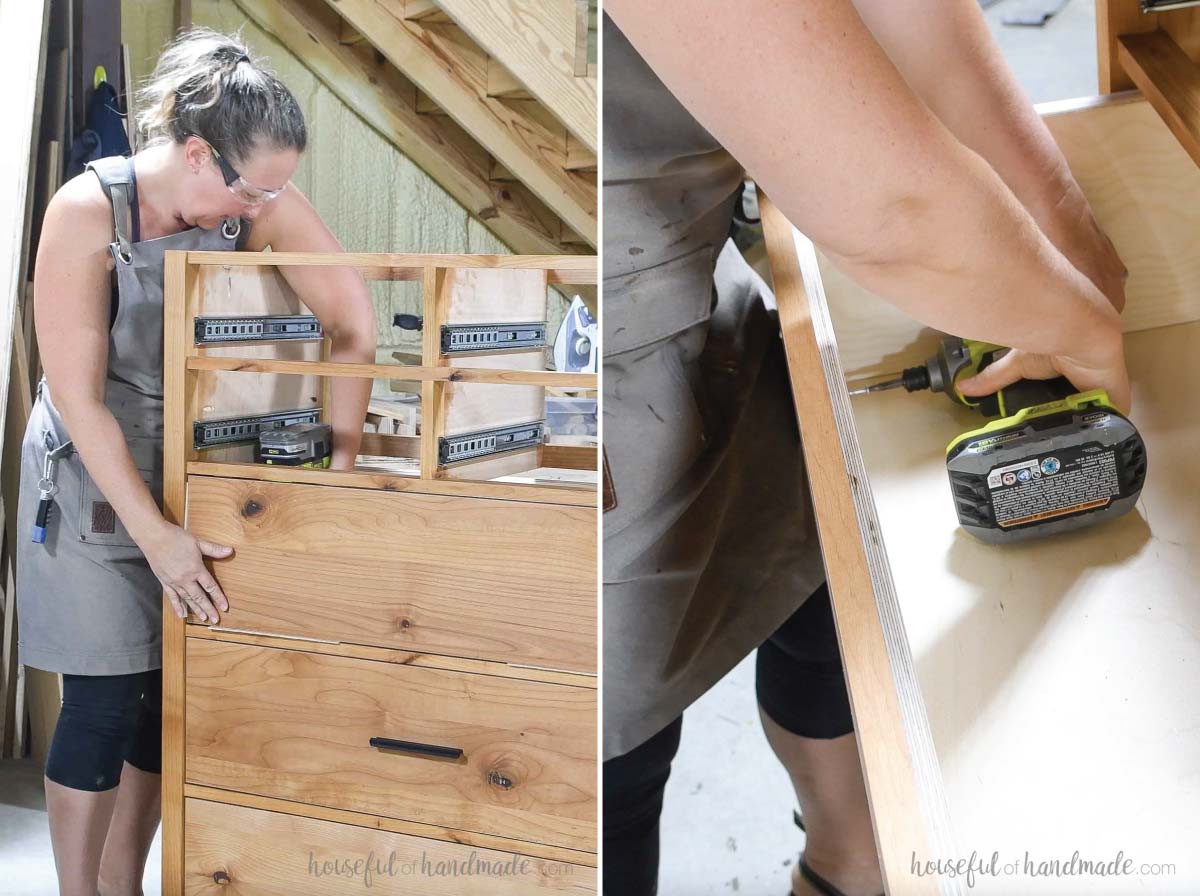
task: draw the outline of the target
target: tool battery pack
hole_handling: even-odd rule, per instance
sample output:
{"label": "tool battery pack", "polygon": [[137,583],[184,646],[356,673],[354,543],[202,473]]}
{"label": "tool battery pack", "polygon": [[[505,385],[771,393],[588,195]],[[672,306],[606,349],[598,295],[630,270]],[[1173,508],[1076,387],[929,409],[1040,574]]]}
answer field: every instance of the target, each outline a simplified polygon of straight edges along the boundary
{"label": "tool battery pack", "polygon": [[1112,407],[1101,389],[1026,408],[955,439],[947,449],[946,462],[953,498],[962,527],[986,543],[1005,543],[1080,528],[1120,516],[1134,507],[1145,481],[1147,459],[1145,443],[1132,423]]}
{"label": "tool battery pack", "polygon": [[326,468],[330,466],[332,450],[332,428],[326,423],[298,423],[275,429],[263,431],[259,436],[259,460],[265,464]]}

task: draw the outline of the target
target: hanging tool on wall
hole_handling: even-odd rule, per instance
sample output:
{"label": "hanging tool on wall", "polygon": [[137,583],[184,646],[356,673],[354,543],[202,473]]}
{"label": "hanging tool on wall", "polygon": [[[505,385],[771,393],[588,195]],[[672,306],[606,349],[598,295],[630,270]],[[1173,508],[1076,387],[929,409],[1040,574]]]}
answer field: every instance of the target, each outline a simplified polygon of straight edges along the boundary
{"label": "hanging tool on wall", "polygon": [[1103,389],[1079,393],[1066,378],[1018,381],[989,396],[965,397],[957,386],[958,380],[978,374],[1007,350],[998,345],[946,336],[935,356],[880,383],[850,391],[855,396],[903,387],[909,392],[928,390],[938,392],[993,419],[983,427],[957,436],[946,449],[946,464],[959,521],[965,530],[987,543],[1001,543],[1084,527],[1125,514],[1135,505],[1145,480],[1147,464],[1145,443],[1132,422],[1113,407]]}

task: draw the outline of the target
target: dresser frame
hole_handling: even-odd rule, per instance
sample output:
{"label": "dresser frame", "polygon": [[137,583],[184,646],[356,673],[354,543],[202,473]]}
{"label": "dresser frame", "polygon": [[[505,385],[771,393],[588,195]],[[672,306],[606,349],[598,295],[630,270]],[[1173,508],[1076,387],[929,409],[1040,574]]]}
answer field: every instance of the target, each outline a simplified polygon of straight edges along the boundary
{"label": "dresser frame", "polygon": [[[438,337],[445,314],[443,281],[452,271],[501,269],[545,271],[549,285],[596,285],[598,260],[593,256],[508,256],[380,254],[168,252],[165,264],[165,337],[164,514],[172,523],[186,524],[188,483],[202,477],[322,486],[349,502],[366,491],[466,498],[495,504],[506,501],[560,506],[578,513],[597,507],[597,487],[488,480],[510,471],[479,463],[475,479],[456,478],[438,464],[437,440],[444,430],[447,386],[454,382],[596,389],[597,375],[457,366],[454,358],[441,355]],[[367,280],[416,280],[422,284],[424,323],[420,365],[332,363],[326,339],[320,359],[304,361],[220,356],[193,345],[194,322],[201,305],[200,279],[213,269],[274,268],[284,264],[352,266]],[[420,383],[423,426],[420,437],[365,437],[375,453],[419,451],[419,477],[372,471],[337,471],[202,459],[191,443],[192,422],[197,419],[199,381],[211,371],[319,376],[327,401],[329,377],[396,378]],[[436,653],[412,652],[376,646],[306,642],[259,633],[220,631],[185,620],[164,611],[163,652],[162,891],[169,896],[196,891],[196,881],[185,881],[185,800],[206,800],[487,849],[515,852],[538,859],[568,864],[586,873],[575,892],[594,892],[596,852],[339,809],[311,805],[190,783],[186,779],[186,647],[189,639],[205,639],[425,667],[596,690],[595,658],[589,672],[566,671]],[[597,451],[591,447],[547,445],[537,449],[535,466],[596,470]],[[591,564],[595,566],[595,533],[592,529]]]}

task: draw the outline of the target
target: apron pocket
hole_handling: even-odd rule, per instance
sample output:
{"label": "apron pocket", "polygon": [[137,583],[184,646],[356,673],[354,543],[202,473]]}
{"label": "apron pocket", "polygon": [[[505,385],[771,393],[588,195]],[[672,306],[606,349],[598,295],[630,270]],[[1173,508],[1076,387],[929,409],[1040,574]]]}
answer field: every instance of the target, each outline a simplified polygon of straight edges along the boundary
{"label": "apron pocket", "polygon": [[[84,465],[80,462],[81,480],[79,516],[78,521],[80,542],[110,546],[137,547],[111,504],[99,489]],[[143,438],[129,438],[127,442],[139,474],[150,490],[158,507],[162,505],[162,467],[161,444],[157,439]]]}
{"label": "apron pocket", "polygon": [[711,247],[703,247],[653,267],[622,275],[604,278],[604,337],[602,341],[602,355],[609,358],[652,345],[708,320],[711,314],[713,297],[713,264]]}

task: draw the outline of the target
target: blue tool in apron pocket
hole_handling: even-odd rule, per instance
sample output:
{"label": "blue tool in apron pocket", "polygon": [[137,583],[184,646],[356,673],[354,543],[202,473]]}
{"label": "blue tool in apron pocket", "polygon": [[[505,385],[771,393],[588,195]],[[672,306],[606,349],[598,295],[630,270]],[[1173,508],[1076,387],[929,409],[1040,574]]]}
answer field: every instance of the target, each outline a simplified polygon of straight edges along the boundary
{"label": "blue tool in apron pocket", "polygon": [[[17,564],[18,662],[53,672],[88,675],[127,674],[161,668],[163,589],[143,555],[86,468],[59,413],[48,381],[41,379],[22,445],[22,468],[17,530],[35,533],[32,539],[19,538]],[[212,230],[194,228],[151,240],[141,240],[133,159],[112,156],[89,164],[113,206],[114,239],[108,248],[115,264],[104,401],[119,425],[137,470],[159,506],[162,499],[163,375],[163,265],[166,250],[233,250],[244,246],[250,223],[231,217]]]}

